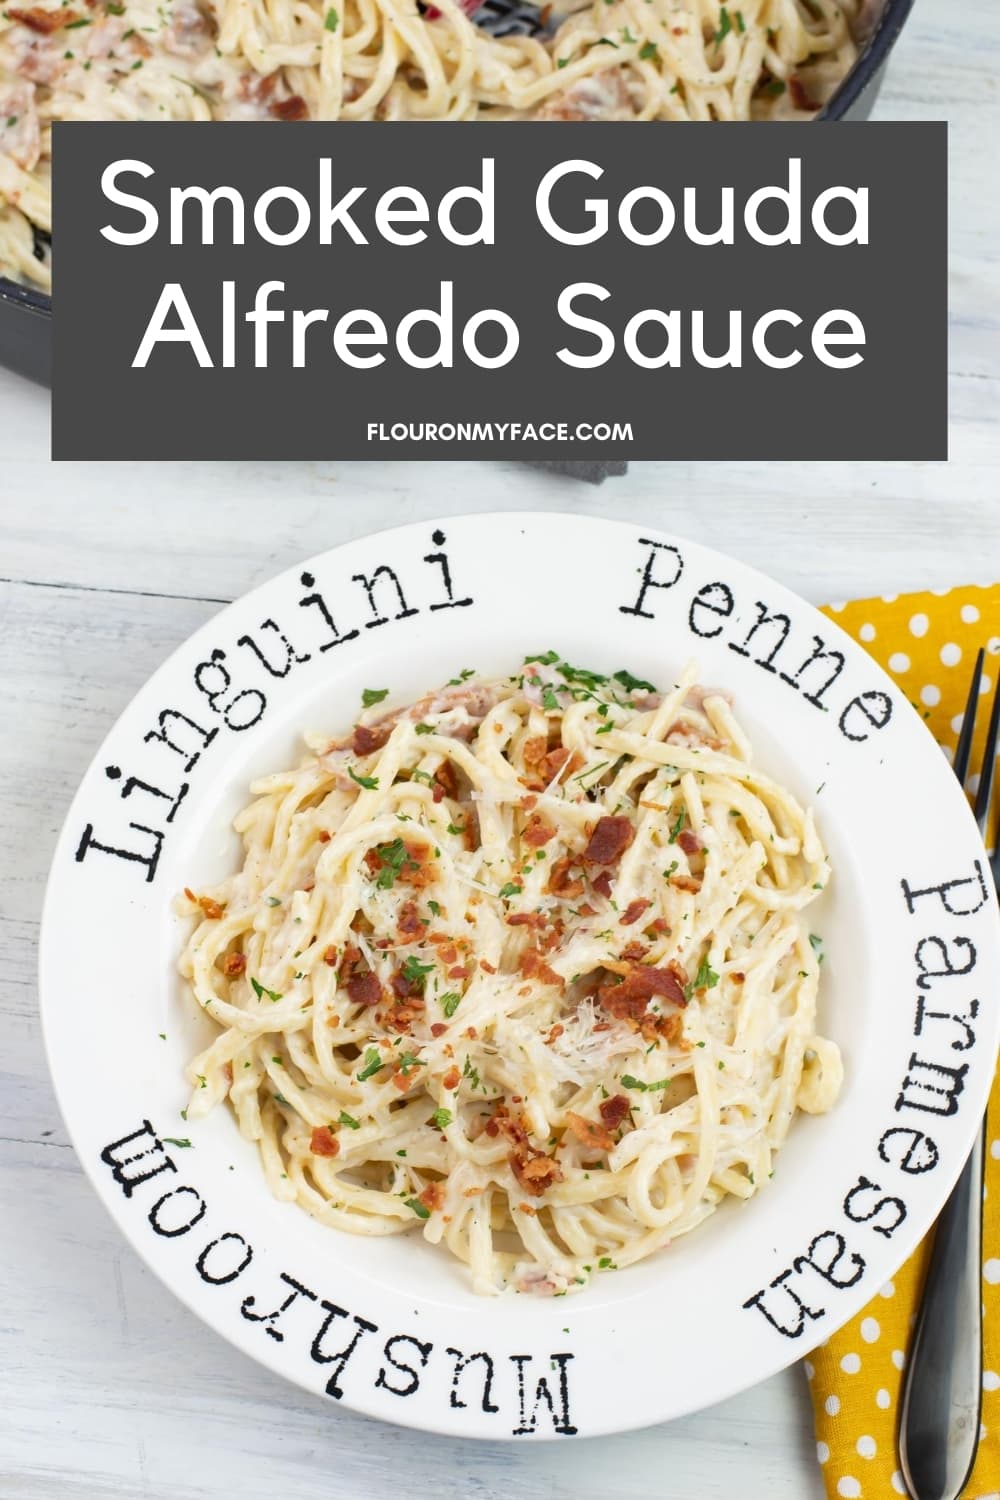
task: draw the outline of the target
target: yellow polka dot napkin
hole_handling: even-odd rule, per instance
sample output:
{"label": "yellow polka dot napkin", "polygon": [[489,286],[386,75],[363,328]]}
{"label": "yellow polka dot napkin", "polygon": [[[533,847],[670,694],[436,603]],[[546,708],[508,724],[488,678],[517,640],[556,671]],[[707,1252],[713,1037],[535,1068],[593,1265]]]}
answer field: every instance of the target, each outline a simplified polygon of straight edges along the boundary
{"label": "yellow polka dot napkin", "polygon": [[[898,1408],[905,1353],[928,1258],[928,1238],[868,1305],[804,1363],[814,1410],[818,1457],[829,1500],[887,1500],[907,1493],[895,1455]],[[863,644],[905,692],[945,751],[954,754],[976,652],[982,644],[996,657],[987,665],[983,691],[990,692],[1000,663],[1000,584],[880,598],[830,606],[826,613]],[[966,1500],[1000,1500],[1000,1214],[987,1214],[984,1230],[984,1295],[985,1299],[983,1435],[972,1477],[963,1494]],[[988,1203],[1000,1203],[1000,1074],[990,1099],[991,1130],[986,1172]],[[981,711],[972,763],[977,766],[989,716]]]}

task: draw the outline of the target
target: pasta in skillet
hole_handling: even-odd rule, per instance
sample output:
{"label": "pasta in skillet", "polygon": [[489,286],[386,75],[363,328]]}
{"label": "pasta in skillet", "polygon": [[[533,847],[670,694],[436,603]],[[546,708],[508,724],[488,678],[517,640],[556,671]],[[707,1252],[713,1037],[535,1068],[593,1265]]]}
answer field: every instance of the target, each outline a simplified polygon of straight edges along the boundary
{"label": "pasta in skillet", "polygon": [[494,35],[476,23],[479,0],[91,0],[26,0],[0,8],[0,274],[48,288],[51,282],[51,126],[58,120],[375,119],[737,120],[808,117],[825,104],[852,66],[880,7],[872,0],[649,0],[557,0],[539,16],[550,24],[531,35]]}

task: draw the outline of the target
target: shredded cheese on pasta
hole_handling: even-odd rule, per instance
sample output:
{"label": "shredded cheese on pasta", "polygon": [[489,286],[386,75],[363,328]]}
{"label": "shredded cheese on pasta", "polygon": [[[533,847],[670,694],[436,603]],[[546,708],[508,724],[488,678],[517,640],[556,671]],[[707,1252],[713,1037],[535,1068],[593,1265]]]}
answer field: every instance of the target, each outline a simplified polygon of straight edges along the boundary
{"label": "shredded cheese on pasta", "polygon": [[664,695],[625,672],[611,678],[572,667],[548,651],[509,679],[460,681],[404,710],[367,709],[347,741],[319,741],[299,767],[260,779],[236,823],[246,854],[239,873],[181,904],[199,917],[180,967],[219,1035],[190,1065],[192,1122],[227,1099],[245,1138],[257,1142],[271,1190],[332,1227],[367,1236],[420,1231],[467,1265],[474,1291],[576,1292],[600,1271],[638,1263],[698,1225],[728,1196],[747,1200],[766,1183],[796,1110],[827,1111],[842,1082],[838,1048],[815,1033],[819,963],[804,914],[830,877],[811,813],[752,764],[750,745],[724,696],[696,688],[693,667]]}

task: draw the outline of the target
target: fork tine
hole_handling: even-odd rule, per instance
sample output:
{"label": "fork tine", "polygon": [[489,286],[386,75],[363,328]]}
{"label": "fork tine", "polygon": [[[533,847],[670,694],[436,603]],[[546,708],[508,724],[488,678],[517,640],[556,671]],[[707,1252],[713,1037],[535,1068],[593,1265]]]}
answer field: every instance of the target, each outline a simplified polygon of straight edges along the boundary
{"label": "fork tine", "polygon": [[978,652],[959,738],[953,763],[955,773],[964,789],[970,759],[985,653],[981,647]]}
{"label": "fork tine", "polygon": [[1000,731],[1000,679],[994,693],[980,778],[974,811],[982,835],[986,840],[988,815],[996,765],[998,738]]}

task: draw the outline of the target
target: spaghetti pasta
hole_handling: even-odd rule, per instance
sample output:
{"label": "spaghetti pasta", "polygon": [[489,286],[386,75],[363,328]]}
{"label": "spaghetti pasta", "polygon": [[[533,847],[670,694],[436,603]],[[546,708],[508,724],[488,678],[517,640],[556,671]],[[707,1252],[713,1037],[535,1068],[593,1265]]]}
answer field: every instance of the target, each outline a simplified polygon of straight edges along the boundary
{"label": "spaghetti pasta", "polygon": [[253,801],[235,820],[246,850],[242,869],[209,891],[186,893],[180,908],[199,916],[180,968],[219,1035],[190,1065],[192,1122],[227,1099],[244,1137],[257,1142],[271,1191],[333,1227],[368,1236],[421,1230],[466,1264],[476,1293],[579,1291],[600,1269],[633,1265],[694,1228],[726,1198],[748,1199],[766,1183],[796,1110],[828,1110],[842,1081],[838,1048],[815,1032],[819,963],[803,914],[830,877],[810,811],[752,765],[750,745],[724,696],[697,688],[693,667],[664,695],[624,671],[609,677],[574,667],[547,651],[508,679],[462,678],[406,709],[385,713],[377,690],[348,740],[317,740],[301,766],[256,781]]}
{"label": "spaghetti pasta", "polygon": [[872,0],[740,0],[738,7],[715,0],[563,0],[555,31],[494,37],[475,24],[475,0],[192,0],[42,0],[0,9],[0,274],[51,286],[50,126],[56,120],[377,119],[465,120],[479,118],[686,120],[804,118],[823,106],[856,59],[859,39],[870,24]]}

